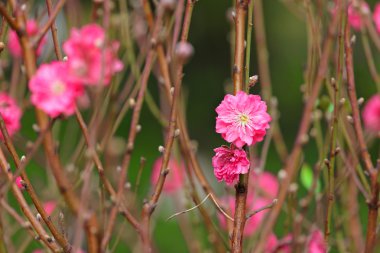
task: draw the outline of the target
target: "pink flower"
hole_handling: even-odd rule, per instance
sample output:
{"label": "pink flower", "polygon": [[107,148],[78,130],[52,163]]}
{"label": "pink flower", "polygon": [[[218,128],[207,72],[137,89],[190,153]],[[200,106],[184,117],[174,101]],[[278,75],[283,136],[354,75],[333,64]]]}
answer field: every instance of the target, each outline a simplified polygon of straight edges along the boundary
{"label": "pink flower", "polygon": [[278,253],[292,253],[292,245],[293,237],[290,233],[283,238],[277,242],[277,246],[275,252]]}
{"label": "pink flower", "polygon": [[29,88],[31,92],[31,102],[38,108],[42,110],[50,116],[52,117],[56,117],[62,114],[68,116],[74,113],[76,98],[83,93],[83,86],[76,82],[67,79],[68,71],[66,62],[53,62],[50,64],[44,64],[40,66],[36,73],[29,82]]}
{"label": "pink flower", "polygon": [[[18,58],[22,57],[22,49],[16,32],[12,30],[9,31],[8,40],[8,45],[10,52],[13,56]],[[31,19],[27,21],[26,26],[26,31],[28,35],[28,36],[32,37],[37,35],[39,31],[37,22],[35,20]],[[41,41],[37,48],[36,52],[35,52],[37,56],[39,56],[46,42],[46,37],[44,37]]]}
{"label": "pink flower", "polygon": [[249,171],[250,163],[244,150],[223,146],[215,149],[214,150],[216,153],[212,160],[212,164],[214,168],[214,174],[218,181],[224,180],[227,184],[232,184],[238,180],[239,174],[245,174]]}
{"label": "pink flower", "polygon": [[380,131],[380,94],[376,94],[369,99],[364,108],[362,113],[362,117],[364,122],[365,127],[370,131],[376,132]]}
{"label": "pink flower", "polygon": [[[172,193],[178,190],[183,187],[184,181],[182,172],[183,170],[183,166],[180,166],[175,159],[171,158],[169,161],[168,165],[169,173],[166,178],[164,185],[163,190],[168,193]],[[155,185],[159,179],[161,166],[163,161],[163,157],[160,157],[154,162],[153,169],[151,177],[151,183]]]}
{"label": "pink flower", "polygon": [[123,66],[122,62],[116,58],[116,53],[119,47],[119,42],[113,42],[109,45],[106,45],[105,33],[102,27],[101,27],[96,24],[90,24],[78,29],[72,29],[71,32],[70,38],[64,43],[63,48],[68,58],[69,72],[68,74],[73,81],[80,82],[91,85],[95,85],[100,84],[101,80],[105,84],[109,84],[113,74],[122,70]]}
{"label": "pink flower", "polygon": [[367,3],[366,2],[362,2],[362,4],[359,8],[359,10],[357,9],[350,3],[348,7],[348,21],[352,28],[356,30],[360,30],[362,27],[363,23],[361,15],[368,13],[369,13],[370,9]]}
{"label": "pink flower", "polygon": [[[0,113],[4,121],[9,135],[11,136],[19,130],[21,126],[20,124],[20,120],[22,115],[22,111],[21,110],[18,106],[15,100],[9,96],[5,93],[0,93]],[[0,130],[0,139],[3,139],[3,136]]]}
{"label": "pink flower", "polygon": [[253,170],[251,174],[251,178],[249,182],[252,189],[252,191],[257,190],[261,193],[260,196],[264,198],[268,198],[271,202],[277,196],[279,188],[279,184],[276,176],[269,172],[261,172],[260,174],[256,174]]}
{"label": "pink flower", "polygon": [[265,246],[265,251],[263,252],[268,253],[272,253],[276,252],[276,251],[278,240],[275,234],[271,233],[273,234],[270,234],[268,238]]}
{"label": "pink flower", "polygon": [[249,95],[244,92],[240,91],[235,95],[226,95],[220,105],[215,109],[218,115],[216,119],[216,132],[221,134],[224,139],[228,142],[233,143],[239,148],[242,148],[245,144],[250,145],[263,140],[266,133],[266,129],[268,129],[271,118],[267,112],[267,107],[265,102],[261,100],[260,96],[256,95]]}
{"label": "pink flower", "polygon": [[[267,211],[268,210],[264,210],[254,215],[248,219],[245,225],[243,236],[249,236],[253,234],[258,229],[264,218]],[[255,200],[250,196],[248,196],[246,209],[247,213],[248,214],[258,209],[263,207],[267,204],[266,200],[260,198],[256,198]],[[232,216],[233,218],[235,211],[235,198],[231,197],[227,197],[221,200],[230,208],[231,217]],[[227,228],[227,219],[222,213],[218,213],[218,218],[222,228],[226,230]]]}
{"label": "pink flower", "polygon": [[378,32],[379,34],[380,32],[380,3],[377,3],[375,6],[373,14],[373,19]]}
{"label": "pink flower", "polygon": [[327,249],[322,232],[319,230],[314,230],[311,234],[308,240],[307,247],[308,251],[306,252],[311,253],[323,253],[327,252]]}
{"label": "pink flower", "polygon": [[57,205],[58,204],[54,201],[48,201],[44,203],[43,202],[43,207],[47,215],[50,216],[53,212],[55,209]]}
{"label": "pink flower", "polygon": [[19,176],[17,178],[16,176],[15,182],[18,188],[22,190],[23,190],[25,189],[22,178]]}

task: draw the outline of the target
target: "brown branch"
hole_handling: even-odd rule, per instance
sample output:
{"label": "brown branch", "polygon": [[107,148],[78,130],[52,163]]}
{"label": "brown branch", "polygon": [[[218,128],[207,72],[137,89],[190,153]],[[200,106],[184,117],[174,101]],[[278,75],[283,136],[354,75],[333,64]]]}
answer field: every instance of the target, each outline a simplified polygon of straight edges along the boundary
{"label": "brown branch", "polygon": [[[172,99],[170,118],[169,125],[163,158],[160,170],[160,173],[158,181],[155,187],[154,192],[149,201],[144,205],[142,215],[143,226],[143,230],[145,233],[149,233],[150,218],[156,206],[162,192],[167,174],[170,173],[168,166],[170,159],[175,136],[176,124],[178,105],[181,93],[182,75],[184,62],[177,57],[176,62],[177,60],[177,79],[175,83],[173,96]],[[144,246],[145,252],[151,252],[151,244],[145,244]],[[186,40],[181,40],[182,42],[186,42]],[[185,22],[187,20],[185,16]],[[188,26],[185,25],[188,29],[189,23]],[[182,31],[185,33],[188,31]],[[148,238],[148,235],[145,236]]]}
{"label": "brown branch", "polygon": [[[234,92],[235,94],[240,91],[245,87],[244,80],[244,58],[245,46],[246,20],[249,1],[247,0],[236,0],[235,36],[235,50],[233,70],[233,76]],[[246,221],[246,203],[248,188],[249,173],[239,176],[239,181],[235,187],[236,189],[236,198],[233,230],[231,242],[231,253],[241,253],[243,246],[243,234]],[[253,5],[253,2],[249,3]]]}
{"label": "brown branch", "polygon": [[[266,40],[265,28],[263,12],[262,0],[254,0],[254,9],[253,13],[255,28],[255,35],[257,48],[258,62],[258,66],[260,81],[260,85],[262,88],[262,94],[265,101],[270,102],[272,97],[271,86],[271,81],[270,74],[268,50]],[[269,108],[273,119],[271,126],[273,137],[274,142],[279,155],[284,163],[288,154],[287,148],[284,141],[277,118],[275,118],[273,114],[278,110],[272,107],[276,107],[271,103]]]}
{"label": "brown branch", "polygon": [[278,204],[273,207],[263,227],[261,238],[254,252],[262,252],[267,239],[277,219],[287,195],[289,185],[290,185],[298,169],[298,161],[301,154],[304,143],[304,138],[308,131],[310,125],[313,108],[314,106],[327,71],[332,46],[338,24],[340,20],[340,11],[337,11],[337,15],[334,16],[329,27],[328,34],[323,46],[322,55],[318,70],[318,74],[314,82],[312,92],[306,102],[302,116],[301,123],[299,128],[294,146],[286,162],[284,169],[287,173],[287,176],[281,185],[278,198]]}
{"label": "brown branch", "polygon": [[[49,125],[49,117],[43,112],[36,108],[36,115],[39,128],[43,130],[47,129],[47,132],[43,141],[44,150],[54,176],[60,191],[64,198],[66,203],[73,213],[77,216],[79,211],[80,202],[63,170],[58,154],[55,151],[55,143],[51,131],[48,129]],[[35,55],[33,51],[33,46],[27,34],[19,34],[19,38],[23,51],[23,57],[28,79],[32,77],[36,71],[36,62]],[[99,230],[97,220],[95,214],[91,214],[85,222],[85,229],[88,241],[87,240],[89,253],[94,253],[98,252],[98,236]],[[45,32],[42,34],[41,38],[46,32],[48,30],[63,4],[66,0],[61,0],[57,5],[45,27],[47,27]],[[25,23],[22,13],[16,12],[16,21]]]}
{"label": "brown branch", "polygon": [[[39,32],[33,40],[32,43],[33,46],[38,46],[50,28],[51,30],[52,28],[53,40],[55,45],[57,45],[55,43],[59,41],[56,37],[54,40],[54,34],[55,32],[56,34],[56,28],[55,31],[52,27],[56,25],[54,23],[57,16],[64,5],[66,1],[67,0],[59,0],[59,1],[56,5],[53,11],[51,13],[51,2],[50,5],[50,11],[49,8],[49,4],[48,7],[49,19],[39,31]],[[55,39],[57,39],[57,41],[55,41]],[[46,0],[49,1],[51,0]]]}
{"label": "brown branch", "polygon": [[7,10],[4,4],[2,3],[0,3],[0,12],[1,14],[5,19],[11,28],[16,31],[20,31],[19,26],[14,18],[13,18],[9,15]]}
{"label": "brown branch", "polygon": [[6,146],[12,157],[15,163],[17,170],[19,170],[21,177],[25,183],[26,187],[25,188],[37,210],[57,241],[61,246],[65,252],[71,252],[71,247],[70,243],[66,240],[65,236],[60,233],[51,220],[50,216],[48,216],[35,191],[24,169],[21,169],[22,163],[17,153],[8,133],[6,129],[5,122],[0,114],[0,128],[3,135]]}
{"label": "brown branch", "polygon": [[11,188],[14,195],[17,201],[20,206],[21,210],[29,221],[31,226],[33,227],[38,236],[47,247],[54,252],[59,252],[59,247],[51,239],[30,209],[21,191],[16,184],[8,163],[6,159],[2,150],[0,148],[0,166],[4,174],[9,182],[12,182],[12,186]]}
{"label": "brown branch", "polygon": [[[178,112],[177,124],[180,131],[180,143],[182,154],[184,155],[188,168],[192,168],[203,190],[206,194],[210,193],[212,198],[215,200],[214,203],[221,203],[218,199],[212,188],[206,178],[195,155],[194,151],[191,145],[191,141],[186,127],[184,117],[181,108]],[[160,72],[164,81],[164,85],[166,92],[166,97],[170,103],[172,98],[170,94],[170,90],[172,83],[169,71],[168,62],[167,62],[162,44],[157,44],[156,50]],[[213,226],[212,221],[207,212],[204,208],[200,207],[199,210],[206,223],[206,227],[210,234],[210,240],[213,244],[217,252],[225,252],[223,245],[223,240]],[[143,7],[146,19],[149,27],[152,33],[154,27],[154,20],[152,11],[148,0],[142,0]],[[184,21],[183,26],[189,26],[195,1],[193,0],[187,0],[184,20],[188,20],[189,21]],[[195,185],[191,183],[192,187],[192,197],[195,204],[199,204],[200,200],[196,192]],[[187,39],[189,28],[183,28],[182,31],[181,40],[186,41]],[[221,209],[216,206],[219,211]]]}
{"label": "brown branch", "polygon": [[[58,60],[62,60],[62,53],[59,43],[57,32],[57,28],[55,24],[55,18],[52,18],[51,29],[52,36],[54,45],[55,53],[57,57]],[[49,19],[52,14],[52,4],[51,0],[46,0],[46,3]],[[61,7],[63,6],[64,2],[65,1],[61,1],[63,2]],[[58,14],[58,10],[57,12],[56,16]]]}
{"label": "brown branch", "polygon": [[368,219],[366,239],[365,248],[365,252],[368,253],[374,252],[376,237],[377,231],[376,233],[378,211],[379,191],[380,189],[378,179],[378,170],[374,168],[367,148],[361,124],[360,114],[357,99],[355,84],[353,65],[353,59],[351,42],[350,31],[350,27],[347,25],[345,28],[345,56],[347,75],[347,85],[348,95],[351,105],[353,122],[356,136],[359,145],[361,158],[369,175],[370,179],[371,191],[371,196],[370,200],[368,204]]}
{"label": "brown branch", "polygon": [[[104,173],[104,168],[98,155],[95,149],[93,144],[91,143],[89,134],[88,129],[80,112],[76,107],[76,117],[81,129],[90,153],[98,171],[101,180],[107,191],[111,196],[111,198],[115,200],[117,196],[116,197],[116,192],[107,178]],[[120,206],[121,212],[124,216],[136,230],[139,234],[141,230],[139,222],[136,219],[130,212],[124,204],[124,199]],[[105,230],[103,238],[101,244],[101,249],[104,251],[111,237],[112,228],[108,225],[106,230]]]}

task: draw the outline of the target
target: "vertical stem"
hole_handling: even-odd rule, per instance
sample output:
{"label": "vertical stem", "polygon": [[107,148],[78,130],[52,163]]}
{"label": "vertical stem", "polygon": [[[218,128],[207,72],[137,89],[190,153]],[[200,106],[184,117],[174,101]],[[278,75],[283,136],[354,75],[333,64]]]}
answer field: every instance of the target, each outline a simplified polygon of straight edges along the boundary
{"label": "vertical stem", "polygon": [[[58,60],[62,60],[62,54],[61,49],[59,45],[59,42],[57,32],[57,28],[55,24],[55,19],[52,20],[54,20],[52,24],[51,25],[51,31],[54,45],[55,53],[57,57]],[[52,4],[51,0],[46,0],[47,9],[49,17],[51,16],[52,10]]]}
{"label": "vertical stem", "polygon": [[347,84],[348,96],[351,104],[353,121],[355,132],[359,146],[361,158],[369,175],[370,179],[371,192],[371,196],[370,200],[368,204],[368,218],[366,239],[365,248],[365,253],[370,253],[374,252],[375,245],[377,232],[376,231],[377,223],[379,194],[378,169],[380,168],[374,168],[368,151],[364,137],[363,130],[361,126],[360,114],[358,106],[357,97],[355,87],[355,83],[353,67],[353,59],[351,42],[350,31],[350,27],[347,25],[345,28],[345,46],[347,77]]}
{"label": "vertical stem", "polygon": [[[270,103],[272,95],[271,86],[271,81],[269,68],[268,55],[268,50],[266,41],[265,26],[263,12],[263,6],[262,0],[255,0],[253,14],[255,30],[255,36],[257,51],[259,76],[263,99]],[[273,136],[273,140],[278,153],[281,159],[281,161],[285,162],[288,152],[278,122],[276,115],[274,107],[271,102],[269,107],[273,120],[271,124],[271,129]],[[247,50],[250,48],[248,46]]]}
{"label": "vertical stem", "polygon": [[330,138],[330,151],[328,160],[326,164],[328,171],[328,188],[327,207],[327,211],[325,223],[325,237],[326,245],[330,244],[329,243],[329,238],[331,231],[331,220],[333,204],[334,200],[335,181],[334,166],[335,168],[336,145],[338,122],[338,109],[338,97],[340,93],[340,88],[342,81],[344,58],[343,59],[344,51],[344,39],[343,32],[345,28],[346,24],[346,17],[345,14],[342,18],[341,26],[339,32],[339,54],[338,52],[337,78],[336,82],[332,80],[333,94],[333,102],[334,108],[332,122],[330,128],[331,133]]}
{"label": "vertical stem", "polygon": [[[236,8],[235,31],[235,54],[234,59],[233,74],[234,92],[235,94],[243,89],[244,85],[243,73],[244,67],[245,34],[245,27],[247,12],[249,1],[247,0],[236,0]],[[235,187],[236,189],[236,198],[235,207],[234,224],[232,237],[231,242],[231,252],[236,253],[242,252],[243,240],[243,236],[244,228],[246,220],[246,204],[248,180],[249,174],[239,175],[239,181]],[[245,71],[249,71],[248,69]]]}
{"label": "vertical stem", "polygon": [[2,218],[2,208],[0,205],[0,253],[7,253],[7,250],[4,238],[4,232]]}
{"label": "vertical stem", "polygon": [[233,74],[234,92],[235,94],[243,89],[243,85],[244,79],[243,80],[244,62],[245,40],[245,32],[246,32],[245,28],[247,12],[249,1],[247,0],[236,0],[236,8],[235,31],[235,52],[234,59]]}

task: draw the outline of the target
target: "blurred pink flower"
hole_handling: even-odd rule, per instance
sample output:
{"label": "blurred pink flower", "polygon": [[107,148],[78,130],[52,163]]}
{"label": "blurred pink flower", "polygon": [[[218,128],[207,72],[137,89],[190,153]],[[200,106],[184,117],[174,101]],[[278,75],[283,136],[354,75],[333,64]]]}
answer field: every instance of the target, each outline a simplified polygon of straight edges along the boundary
{"label": "blurred pink flower", "polygon": [[224,146],[214,149],[216,154],[212,159],[212,165],[214,168],[214,174],[218,181],[224,180],[227,184],[232,184],[239,179],[239,174],[245,174],[249,171],[250,164],[245,151],[235,148],[231,148]]}
{"label": "blurred pink flower", "polygon": [[216,132],[221,134],[226,141],[235,144],[238,148],[242,148],[245,144],[250,145],[254,144],[257,142],[262,141],[266,133],[266,129],[268,129],[271,118],[267,112],[267,107],[265,102],[261,100],[260,96],[256,95],[249,95],[244,92],[240,91],[235,95],[226,95],[220,105],[215,109],[218,115],[216,119]]}
{"label": "blurred pink flower", "polygon": [[[8,45],[10,52],[14,57],[18,57],[18,58],[22,57],[22,49],[16,32],[12,30],[9,31],[8,40]],[[27,21],[26,26],[26,31],[28,35],[28,36],[32,37],[37,35],[39,31],[38,25],[36,21],[32,19],[31,19]],[[46,37],[44,37],[39,44],[36,51],[36,56],[39,56],[46,42]]]}
{"label": "blurred pink flower", "polygon": [[[258,229],[266,214],[267,210],[264,210],[260,212],[249,218],[246,222],[243,235],[245,236],[249,236],[251,235]],[[247,198],[247,203],[246,208],[247,214],[248,214],[260,208],[264,207],[267,203],[267,201],[261,198],[259,198],[253,199],[250,194]],[[235,211],[235,198],[229,196],[222,199],[223,203],[230,208],[230,213],[233,218]],[[218,218],[222,228],[226,230],[227,230],[227,219],[222,213],[218,213]]]}
{"label": "blurred pink flower", "polygon": [[265,198],[270,199],[270,201],[277,197],[279,186],[278,180],[276,176],[269,172],[262,172],[258,174],[253,171],[252,170],[250,182],[249,180],[251,192],[256,190],[257,189],[258,190],[261,197]]}
{"label": "blurred pink flower", "polygon": [[[0,93],[0,113],[4,121],[9,135],[11,136],[19,130],[21,126],[20,124],[20,120],[22,115],[22,111],[21,110],[14,99],[9,96],[5,93]],[[3,139],[3,136],[0,130],[0,139]]]}
{"label": "blurred pink flower", "polygon": [[310,253],[323,253],[327,252],[327,248],[325,242],[323,234],[320,230],[314,230],[311,234],[308,240],[307,247],[307,252]]}
{"label": "blurred pink flower", "polygon": [[373,14],[373,18],[376,28],[379,34],[380,32],[380,3],[377,3],[375,6]]}
{"label": "blurred pink flower", "polygon": [[356,30],[360,30],[362,27],[363,23],[361,15],[367,13],[369,13],[370,9],[367,3],[363,1],[361,6],[360,7],[359,6],[360,10],[356,9],[351,2],[348,7],[348,21],[352,28]]}
{"label": "blurred pink flower", "polygon": [[[90,85],[95,85],[100,84],[101,80],[106,86],[110,82],[113,74],[122,70],[123,66],[122,62],[116,58],[116,54],[119,47],[119,42],[113,42],[108,45],[106,43],[105,33],[102,27],[96,24],[90,24],[78,29],[72,29],[71,32],[70,38],[64,43],[63,48],[68,57],[69,73],[71,80],[84,83]],[[105,69],[101,69],[103,65]]]}
{"label": "blurred pink flower", "polygon": [[48,201],[44,203],[43,202],[43,207],[44,209],[47,214],[48,215],[50,216],[53,212],[55,209],[57,205],[56,201]]}
{"label": "blurred pink flower", "polygon": [[380,94],[376,94],[369,99],[364,108],[362,113],[362,117],[364,122],[365,127],[370,131],[376,132],[380,131]]}
{"label": "blurred pink flower", "polygon": [[19,175],[17,178],[16,176],[15,182],[18,188],[22,190],[24,189],[24,186],[22,182],[24,181],[22,179]]}
{"label": "blurred pink flower", "polygon": [[[163,189],[166,193],[172,193],[178,190],[183,187],[184,182],[183,175],[183,166],[180,166],[175,159],[171,158],[168,164],[169,173],[166,178]],[[158,180],[160,175],[160,171],[163,159],[164,158],[160,157],[154,162],[151,178],[151,183],[155,185],[156,184]]]}
{"label": "blurred pink flower", "polygon": [[52,117],[56,117],[62,114],[68,116],[74,113],[76,98],[83,93],[83,86],[76,82],[67,79],[68,71],[66,62],[53,62],[49,64],[44,64],[40,66],[36,73],[29,82],[29,88],[31,92],[31,102],[38,108],[42,110],[50,116]]}
{"label": "blurred pink flower", "polygon": [[278,240],[277,245],[275,252],[276,253],[292,253],[292,249],[291,244],[292,246],[293,237],[290,233],[280,240]]}
{"label": "blurred pink flower", "polygon": [[270,234],[268,238],[267,239],[267,240],[264,251],[266,253],[274,253],[277,247],[278,240],[275,234],[273,233],[271,234]]}

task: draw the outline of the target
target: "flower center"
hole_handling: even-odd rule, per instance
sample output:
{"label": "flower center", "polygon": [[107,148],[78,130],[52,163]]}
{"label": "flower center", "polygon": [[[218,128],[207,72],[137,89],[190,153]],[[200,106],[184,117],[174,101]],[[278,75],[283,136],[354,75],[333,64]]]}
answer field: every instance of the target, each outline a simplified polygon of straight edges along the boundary
{"label": "flower center", "polygon": [[53,94],[57,96],[60,95],[65,92],[66,88],[64,83],[58,80],[56,81],[52,84],[52,90]]}
{"label": "flower center", "polygon": [[249,123],[250,119],[248,115],[244,113],[240,114],[238,119],[240,124],[243,126],[247,125]]}

